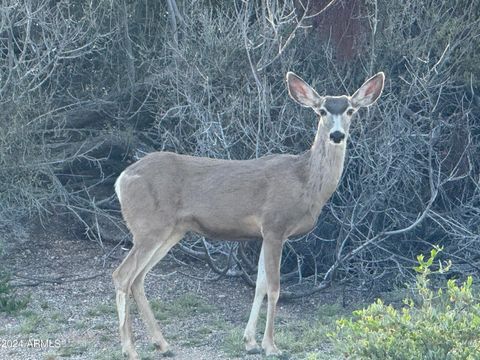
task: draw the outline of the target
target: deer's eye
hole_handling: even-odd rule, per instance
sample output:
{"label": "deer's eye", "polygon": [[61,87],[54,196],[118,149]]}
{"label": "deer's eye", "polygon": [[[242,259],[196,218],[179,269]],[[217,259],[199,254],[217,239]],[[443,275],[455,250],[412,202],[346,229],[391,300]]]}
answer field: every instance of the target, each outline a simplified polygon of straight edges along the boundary
{"label": "deer's eye", "polygon": [[327,113],[324,109],[320,109],[319,112],[320,116],[326,116],[327,114]]}
{"label": "deer's eye", "polygon": [[346,113],[347,113],[348,116],[352,116],[354,113],[354,109],[348,109]]}

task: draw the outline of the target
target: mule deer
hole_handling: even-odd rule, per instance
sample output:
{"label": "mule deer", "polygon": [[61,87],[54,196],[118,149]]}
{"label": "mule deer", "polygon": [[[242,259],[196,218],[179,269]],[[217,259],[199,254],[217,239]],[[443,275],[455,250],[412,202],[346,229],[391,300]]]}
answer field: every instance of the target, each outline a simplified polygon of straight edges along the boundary
{"label": "mule deer", "polygon": [[154,345],[162,353],[167,353],[169,348],[155,319],[144,292],[144,280],[146,275],[189,230],[210,238],[242,240],[263,238],[258,264],[258,272],[254,300],[244,335],[246,351],[250,353],[262,351],[255,340],[257,318],[265,295],[268,300],[266,325],[262,343],[262,347],[267,355],[280,354],[274,342],[274,316],[280,288],[280,262],[283,243],[290,237],[306,233],[314,227],[323,206],[335,190],[343,170],[346,145],[351,118],[358,109],[373,104],[382,93],[385,75],[381,72],[368,80],[351,96],[321,96],[298,76],[290,72],[286,76],[290,96],[302,106],[312,108],[319,116],[318,129],[311,149],[299,155],[272,155],[250,160],[223,160],[182,155],[168,152],[157,152],[149,154],[123,171],[115,183],[115,190],[120,202],[124,219],[133,236],[133,248],[113,273],[122,349],[123,353],[131,359],[139,359],[133,344],[129,314],[128,296],[132,294]]}

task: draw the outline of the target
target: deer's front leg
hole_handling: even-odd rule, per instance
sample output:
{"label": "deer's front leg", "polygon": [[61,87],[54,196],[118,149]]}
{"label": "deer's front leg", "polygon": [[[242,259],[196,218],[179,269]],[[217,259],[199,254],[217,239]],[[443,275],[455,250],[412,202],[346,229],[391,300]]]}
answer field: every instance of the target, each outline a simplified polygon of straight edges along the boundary
{"label": "deer's front leg", "polygon": [[273,234],[265,234],[263,242],[264,257],[267,286],[267,292],[268,300],[266,326],[262,343],[262,347],[265,351],[266,355],[280,355],[281,353],[277,348],[274,342],[274,321],[277,301],[278,301],[280,290],[280,265],[283,243],[283,239]]}
{"label": "deer's front leg", "polygon": [[263,300],[267,292],[266,274],[265,269],[264,254],[263,245],[259,256],[257,276],[256,284],[255,295],[251,310],[250,315],[244,334],[244,339],[246,351],[250,354],[257,353],[261,352],[261,348],[258,345],[256,341],[256,327],[259,314]]}

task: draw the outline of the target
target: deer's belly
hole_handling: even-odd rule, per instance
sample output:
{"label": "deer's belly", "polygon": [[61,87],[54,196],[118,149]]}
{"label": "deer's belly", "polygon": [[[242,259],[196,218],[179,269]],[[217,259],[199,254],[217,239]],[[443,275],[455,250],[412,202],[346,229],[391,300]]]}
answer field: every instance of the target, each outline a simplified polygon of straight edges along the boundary
{"label": "deer's belly", "polygon": [[190,221],[189,230],[204,236],[210,239],[227,240],[245,240],[261,238],[260,228],[257,221],[253,216],[250,216],[240,219],[227,220],[220,217],[214,219],[210,218],[209,219],[195,218]]}

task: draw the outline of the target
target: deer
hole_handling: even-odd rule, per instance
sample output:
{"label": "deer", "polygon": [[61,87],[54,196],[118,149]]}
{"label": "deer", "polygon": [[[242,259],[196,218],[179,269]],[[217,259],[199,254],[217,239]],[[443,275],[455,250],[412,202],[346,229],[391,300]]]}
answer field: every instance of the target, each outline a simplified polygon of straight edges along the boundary
{"label": "deer", "polygon": [[[383,91],[385,75],[381,71],[369,79],[351,96],[321,96],[301,78],[290,71],[286,77],[288,92],[293,100],[304,107],[310,108],[318,115],[318,128],[311,148],[300,154],[275,154],[248,160],[227,160],[183,155],[165,151],[150,153],[125,169],[115,181],[115,191],[120,202],[122,216],[133,237],[133,247],[112,275],[116,293],[116,303],[122,352],[128,359],[140,359],[134,346],[129,308],[130,296],[134,299],[151,341],[160,354],[173,355],[145,295],[144,281],[147,274],[188,231],[212,239],[245,241],[261,238],[261,245],[254,298],[243,339],[246,353],[264,352],[267,356],[281,354],[274,341],[274,319],[280,292],[280,268],[283,245],[287,239],[305,234],[314,228],[323,207],[335,191],[342,175],[351,120],[359,109],[374,104]],[[257,319],[265,296],[267,296],[267,315],[261,348],[256,342]]]}

